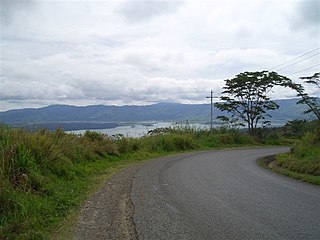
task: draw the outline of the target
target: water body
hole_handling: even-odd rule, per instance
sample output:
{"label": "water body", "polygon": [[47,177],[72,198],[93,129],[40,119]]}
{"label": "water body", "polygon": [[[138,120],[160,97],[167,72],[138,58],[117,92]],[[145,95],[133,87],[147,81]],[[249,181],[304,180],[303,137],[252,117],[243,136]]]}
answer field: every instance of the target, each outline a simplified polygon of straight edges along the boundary
{"label": "water body", "polygon": [[[86,129],[80,130],[68,131],[66,132],[77,134],[82,134],[87,130],[101,133],[106,134],[109,136],[120,134],[126,137],[130,137],[137,138],[147,135],[148,131],[153,130],[157,128],[161,128],[181,126],[182,127],[186,126],[186,124],[178,124],[174,122],[157,122],[147,123],[143,122],[145,123],[138,123],[126,124],[118,126],[113,128],[101,129]],[[210,129],[210,124],[191,123],[193,124],[188,124],[188,126],[196,128],[206,129]],[[283,121],[274,121],[270,127],[280,127],[284,125],[286,123]],[[219,124],[213,124],[213,127],[220,127],[223,125]]]}
{"label": "water body", "polygon": [[[149,132],[147,131],[153,130],[157,128],[162,128],[180,126],[187,126],[184,124],[177,124],[173,122],[156,122],[152,123],[135,123],[131,125],[127,125],[119,126],[114,128],[102,129],[94,129],[89,131],[93,131],[101,133],[106,134],[109,136],[120,134],[127,137],[133,137],[135,138],[144,136]],[[202,128],[209,128],[211,127],[209,125],[201,124],[196,123],[198,124],[192,124],[188,125],[191,127]],[[86,130],[87,129],[83,130],[69,131],[69,133],[79,134],[83,134]]]}

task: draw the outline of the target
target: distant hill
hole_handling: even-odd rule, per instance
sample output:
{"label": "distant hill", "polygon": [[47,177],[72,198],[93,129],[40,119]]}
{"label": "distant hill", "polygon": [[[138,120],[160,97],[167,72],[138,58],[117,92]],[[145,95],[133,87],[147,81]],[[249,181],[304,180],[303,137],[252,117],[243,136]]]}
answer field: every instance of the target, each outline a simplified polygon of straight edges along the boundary
{"label": "distant hill", "polygon": [[[186,121],[204,123],[209,121],[210,117],[210,104],[189,104],[167,103],[158,103],[158,104],[143,106],[106,106],[102,105],[84,106],[54,105],[36,109],[23,109],[0,112],[0,122],[12,125],[40,125],[49,126],[49,122],[53,128],[64,126],[68,129],[72,128],[79,129],[83,127],[81,124],[92,124],[92,127],[101,128],[113,127],[116,125],[100,125],[110,123],[154,121]],[[271,112],[273,122],[285,122],[289,120],[308,118],[302,112],[307,108],[303,105],[296,105],[297,99],[276,100],[276,102],[280,105],[280,109]],[[213,116],[215,117],[222,114],[218,109],[214,108]],[[73,127],[74,123],[78,123],[77,127]],[[98,125],[93,126],[94,123]]]}

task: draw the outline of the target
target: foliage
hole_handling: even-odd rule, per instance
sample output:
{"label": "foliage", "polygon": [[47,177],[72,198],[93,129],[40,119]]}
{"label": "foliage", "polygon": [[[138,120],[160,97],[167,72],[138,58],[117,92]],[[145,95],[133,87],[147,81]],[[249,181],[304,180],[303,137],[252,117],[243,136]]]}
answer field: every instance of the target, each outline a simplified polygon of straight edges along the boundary
{"label": "foliage", "polygon": [[[0,239],[46,239],[51,231],[58,226],[65,217],[69,215],[72,209],[77,209],[87,196],[88,192],[98,175],[111,174],[113,169],[126,164],[159,155],[195,149],[203,149],[257,145],[257,139],[234,128],[223,127],[215,128],[211,131],[188,125],[178,126],[154,130],[142,138],[128,138],[121,135],[117,135],[110,137],[104,134],[88,131],[81,135],[68,134],[59,129],[53,132],[44,129],[37,132],[30,132],[20,129],[12,129],[5,126],[0,126]],[[313,132],[309,130],[317,128],[315,123],[292,121],[284,128],[266,133],[266,143],[282,142],[281,137],[303,137],[300,142],[296,143],[292,151],[292,155],[279,158],[279,167],[300,173],[319,174],[319,145],[320,128]],[[301,128],[310,133],[295,132],[296,128]]]}
{"label": "foliage", "polygon": [[319,79],[320,74],[318,71],[316,74],[315,72],[313,76],[303,77],[300,78],[306,80],[305,82],[308,83],[315,85],[319,88],[320,88],[320,77]]}
{"label": "foliage", "polygon": [[288,121],[283,127],[263,128],[258,128],[257,131],[257,139],[260,143],[264,144],[273,145],[283,145],[290,146],[295,144],[297,140],[302,138],[306,132],[310,132],[314,131],[317,127],[319,123],[318,124],[318,120],[309,121],[303,120],[291,120],[293,121]]}
{"label": "foliage", "polygon": [[[300,99],[302,100],[298,101],[298,104],[305,104],[310,108],[304,112],[307,113],[311,113],[311,112],[315,114],[318,119],[320,119],[320,102],[319,98],[315,97],[312,97],[307,94],[304,89],[301,85],[296,84],[295,86],[295,90],[298,92],[298,96],[302,98]],[[308,77],[301,77],[301,79],[306,79],[306,83],[312,84],[320,88],[320,82],[319,75],[320,73],[316,73],[312,76]]]}
{"label": "foliage", "polygon": [[286,137],[290,137],[301,138],[308,129],[307,121],[305,120],[291,120],[293,121],[289,121],[284,125],[283,129],[284,133],[283,133]]}
{"label": "foliage", "polygon": [[221,102],[215,104],[216,107],[222,111],[225,111],[231,114],[231,118],[224,116],[219,116],[219,119],[230,122],[237,122],[242,121],[246,123],[250,135],[254,135],[259,122],[262,122],[263,125],[268,125],[269,121],[266,120],[266,116],[272,117],[266,111],[277,109],[279,106],[267,96],[268,93],[275,85],[288,80],[286,77],[279,75],[275,72],[261,71],[263,72],[246,72],[238,74],[235,78],[225,80],[226,84],[222,93],[223,94],[220,98]]}
{"label": "foliage", "polygon": [[87,183],[88,164],[98,160],[102,161],[109,154],[117,154],[117,146],[109,139],[106,136],[87,133],[82,136],[78,136],[71,134],[67,134],[60,130],[53,132],[46,130],[42,130],[35,133],[31,133],[20,129],[11,129],[2,125],[0,128],[0,195],[0,238],[11,239],[45,239],[45,232],[49,226],[56,224],[67,215],[70,208],[77,206],[85,191],[84,187]]}
{"label": "foliage", "polygon": [[147,148],[147,151],[156,152],[160,152],[164,151],[165,152],[180,151],[195,149],[196,147],[195,141],[194,141],[190,135],[174,134],[159,134],[161,135],[147,137],[143,139],[142,140]]}
{"label": "foliage", "polygon": [[110,174],[117,167],[151,157],[174,152],[215,147],[250,145],[255,143],[251,137],[226,128],[216,129],[210,131],[188,125],[156,130],[144,137],[138,139],[125,137],[121,135],[109,136],[95,132],[88,131],[81,135],[68,134],[59,129],[53,132],[43,129],[37,132],[31,132],[20,129],[14,129],[4,126],[0,126],[0,239],[46,239],[50,231],[58,226],[64,218],[84,200],[98,175]]}
{"label": "foliage", "polygon": [[[272,168],[276,171],[283,174],[299,179],[312,183],[320,185],[320,121],[315,121],[311,123],[314,127],[310,131],[308,124],[304,124],[304,128],[306,130],[302,137],[298,137],[298,139],[293,146],[290,153],[282,154],[276,157],[276,161]],[[297,132],[297,136],[300,136],[301,132]],[[299,122],[299,126],[303,123]]]}
{"label": "foliage", "polygon": [[253,145],[257,143],[252,137],[246,134],[239,132],[239,130],[235,128],[229,128],[228,126],[224,126],[219,128],[214,128],[211,130],[203,129],[188,125],[182,126],[177,126],[165,128],[161,128],[153,130],[149,132],[150,137],[143,139],[154,143],[150,144],[152,151],[159,150],[169,151],[173,149],[180,150],[193,149],[201,147],[211,148],[214,147],[238,146],[245,145]]}
{"label": "foliage", "polygon": [[[314,113],[317,118],[320,119],[320,103],[319,98],[309,96],[305,91],[304,87],[300,84],[294,83],[292,80],[288,79],[287,80],[280,83],[278,83],[278,85],[291,88],[297,92],[297,96],[301,98],[297,103],[298,104],[305,104],[310,108],[303,113]],[[312,76],[307,77],[303,77],[299,78],[307,81],[304,82],[315,85],[316,87],[320,88],[320,82],[319,77],[320,73],[316,73]]]}
{"label": "foliage", "polygon": [[122,135],[118,135],[115,141],[115,142],[118,147],[120,153],[127,153],[134,152],[138,151],[141,147],[141,143],[138,139],[134,138],[125,137]]}

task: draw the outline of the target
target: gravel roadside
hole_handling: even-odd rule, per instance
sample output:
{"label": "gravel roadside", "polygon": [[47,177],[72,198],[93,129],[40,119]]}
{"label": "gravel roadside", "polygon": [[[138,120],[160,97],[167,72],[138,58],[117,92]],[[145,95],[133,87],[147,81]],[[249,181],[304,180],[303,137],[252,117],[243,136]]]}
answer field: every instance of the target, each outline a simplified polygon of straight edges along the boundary
{"label": "gravel roadside", "polygon": [[105,184],[91,199],[87,201],[80,212],[78,224],[76,232],[76,239],[83,240],[91,239],[92,240],[104,239],[113,240],[134,240],[138,239],[133,220],[133,215],[134,207],[131,201],[130,196],[133,179],[140,166],[133,166],[135,167],[130,167],[121,171],[115,175],[108,181]]}

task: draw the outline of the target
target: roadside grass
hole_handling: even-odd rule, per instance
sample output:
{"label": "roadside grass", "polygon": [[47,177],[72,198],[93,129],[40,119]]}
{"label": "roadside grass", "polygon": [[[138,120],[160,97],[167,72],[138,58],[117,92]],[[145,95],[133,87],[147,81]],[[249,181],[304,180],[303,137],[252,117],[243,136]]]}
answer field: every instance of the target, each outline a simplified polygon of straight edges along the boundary
{"label": "roadside grass", "polygon": [[[249,146],[259,146],[271,143],[279,145],[294,141],[285,137],[269,135],[261,141],[237,130],[224,128],[215,129],[211,131],[190,126],[178,126],[153,130],[146,136],[139,138],[130,138],[119,135],[110,137],[100,133],[88,131],[81,135],[68,134],[60,130],[51,132],[45,129],[35,132],[30,132],[20,129],[14,129],[0,125],[0,239],[73,239],[76,223],[77,211],[81,208],[81,204],[91,195],[102,186],[105,181],[122,168],[161,156],[187,151]],[[282,170],[304,174],[319,174],[319,163],[315,156],[319,156],[317,135],[310,134],[305,136],[302,142],[294,145],[292,156],[281,155],[277,160]],[[309,146],[315,143],[311,151]],[[319,175],[315,175],[317,180]]]}
{"label": "roadside grass", "polygon": [[286,153],[271,157],[260,160],[259,163],[262,166],[267,167],[276,172],[287,176],[313,184],[320,185],[320,122],[312,131],[307,131],[303,136],[296,140],[292,148],[290,153]]}
{"label": "roadside grass", "polygon": [[44,129],[37,132],[30,132],[20,129],[14,129],[0,125],[0,239],[62,239],[71,237],[70,229],[75,221],[76,213],[85,199],[92,194],[109,178],[121,168],[149,159],[179,152],[186,151],[237,146],[248,146],[256,144],[255,140],[248,136],[235,131],[230,131],[222,129],[211,132],[201,129],[197,129],[190,127],[180,127],[159,129],[140,139],[117,136],[111,137],[95,132],[86,132],[82,135],[68,134],[60,130],[52,132]]}
{"label": "roadside grass", "polygon": [[287,169],[279,167],[276,163],[278,156],[269,156],[271,157],[262,158],[258,160],[258,164],[262,167],[268,169],[269,169],[279,174],[283,175],[299,180],[309,183],[317,185],[320,185],[320,177],[308,174],[299,173],[297,172],[291,171]]}

